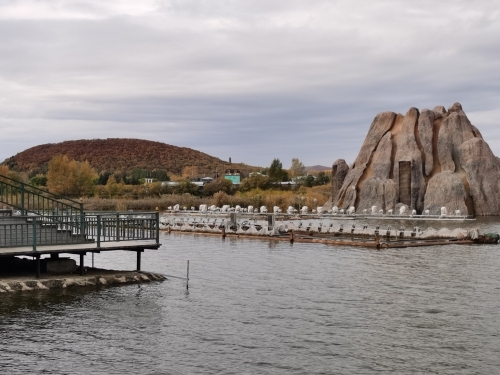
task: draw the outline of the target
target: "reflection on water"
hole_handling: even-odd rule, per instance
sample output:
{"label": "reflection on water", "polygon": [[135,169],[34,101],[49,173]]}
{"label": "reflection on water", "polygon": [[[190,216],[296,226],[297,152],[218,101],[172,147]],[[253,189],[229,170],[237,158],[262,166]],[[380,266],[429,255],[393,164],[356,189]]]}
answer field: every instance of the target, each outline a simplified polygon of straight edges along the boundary
{"label": "reflection on water", "polygon": [[[0,366],[5,374],[119,374],[128,373],[161,374],[355,374],[389,373],[490,374],[498,373],[500,344],[499,245],[395,249],[379,251],[267,240],[262,241],[177,234],[161,236],[163,246],[157,251],[147,251],[143,256],[143,269],[186,277],[186,261],[190,259],[190,279],[188,292],[184,280],[172,278],[162,283],[54,291],[0,294]],[[115,252],[95,255],[96,267],[134,269],[135,253]],[[486,218],[468,225],[481,227],[486,231],[500,232],[499,221]]]}

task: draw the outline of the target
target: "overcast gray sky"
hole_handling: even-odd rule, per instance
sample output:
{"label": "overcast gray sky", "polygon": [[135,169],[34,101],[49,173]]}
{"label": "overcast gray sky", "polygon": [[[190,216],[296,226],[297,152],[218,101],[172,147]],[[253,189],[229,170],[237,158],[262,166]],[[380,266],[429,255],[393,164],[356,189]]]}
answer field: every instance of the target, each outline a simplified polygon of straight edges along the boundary
{"label": "overcast gray sky", "polygon": [[410,107],[428,108],[460,102],[472,123],[478,127],[496,155],[500,155],[500,9],[498,1],[478,0],[434,1],[336,0],[114,0],[0,0],[0,161],[32,146],[69,140],[118,137],[148,139],[199,150],[220,158],[254,165],[269,166],[273,158],[279,158],[286,168],[295,156],[306,165],[320,164],[330,166],[338,157],[353,162],[375,114],[388,110],[404,114]]}

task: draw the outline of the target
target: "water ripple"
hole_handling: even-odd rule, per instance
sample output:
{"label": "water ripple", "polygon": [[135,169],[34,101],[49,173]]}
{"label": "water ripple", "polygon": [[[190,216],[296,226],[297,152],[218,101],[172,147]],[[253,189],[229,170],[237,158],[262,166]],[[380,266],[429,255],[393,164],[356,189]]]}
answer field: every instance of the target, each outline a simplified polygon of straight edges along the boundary
{"label": "water ripple", "polygon": [[[161,283],[103,288],[6,294],[0,295],[0,365],[4,374],[120,374],[127,373],[158,374],[410,374],[495,374],[500,366],[500,295],[498,246],[457,246],[376,251],[311,244],[290,244],[281,242],[240,240],[174,234],[161,236],[162,248],[143,255],[143,269],[180,276],[186,273],[186,261],[190,259],[190,288],[187,294],[182,280],[171,279]],[[136,254],[116,252],[96,255],[96,266],[134,269]],[[499,223],[488,218],[483,225],[491,231],[500,232]]]}

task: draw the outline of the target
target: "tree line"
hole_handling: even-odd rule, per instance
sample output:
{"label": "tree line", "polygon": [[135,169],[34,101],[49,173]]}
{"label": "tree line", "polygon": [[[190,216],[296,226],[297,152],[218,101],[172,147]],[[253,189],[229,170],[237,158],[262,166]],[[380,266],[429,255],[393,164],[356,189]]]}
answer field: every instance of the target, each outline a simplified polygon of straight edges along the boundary
{"label": "tree line", "polygon": [[[330,180],[329,173],[324,171],[308,175],[303,163],[293,157],[290,170],[284,169],[281,162],[278,158],[273,159],[269,167],[243,178],[239,186],[221,176],[207,183],[201,188],[192,182],[192,178],[197,174],[196,167],[185,167],[181,175],[170,174],[166,171],[157,169],[151,170],[135,168],[129,173],[114,173],[107,171],[98,172],[86,161],[82,162],[71,159],[64,155],[53,156],[49,162],[46,174],[37,174],[28,179],[28,183],[46,189],[52,193],[70,198],[85,197],[114,198],[125,198],[136,199],[173,194],[179,195],[186,194],[203,197],[208,197],[220,192],[230,195],[238,193],[245,193],[256,189],[261,190],[288,190],[327,184]],[[21,176],[11,171],[5,166],[1,166],[0,173],[9,177],[24,180]],[[164,183],[172,180],[174,184]]]}

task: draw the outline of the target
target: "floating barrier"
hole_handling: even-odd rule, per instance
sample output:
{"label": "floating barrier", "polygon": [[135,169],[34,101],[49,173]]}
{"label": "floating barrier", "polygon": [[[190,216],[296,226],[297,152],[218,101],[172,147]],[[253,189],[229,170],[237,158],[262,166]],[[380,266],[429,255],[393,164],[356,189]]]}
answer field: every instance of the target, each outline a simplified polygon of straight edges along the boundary
{"label": "floating barrier", "polygon": [[[252,238],[266,237],[294,242],[318,242],[326,244],[373,247],[381,248],[440,245],[451,244],[498,243],[500,238],[498,234],[481,235],[478,229],[448,228],[435,229],[431,227],[423,229],[414,222],[410,222],[408,217],[401,218],[395,217],[400,222],[392,223],[374,223],[369,220],[360,223],[351,221],[349,217],[333,217],[313,215],[283,215],[277,214],[239,213],[231,212],[227,213],[167,212],[160,217],[160,229],[171,231],[212,235],[245,237]],[[401,222],[409,226],[401,226]]]}

